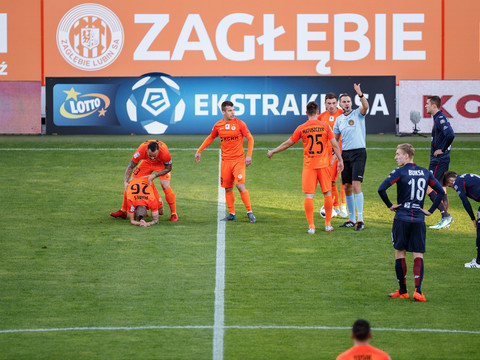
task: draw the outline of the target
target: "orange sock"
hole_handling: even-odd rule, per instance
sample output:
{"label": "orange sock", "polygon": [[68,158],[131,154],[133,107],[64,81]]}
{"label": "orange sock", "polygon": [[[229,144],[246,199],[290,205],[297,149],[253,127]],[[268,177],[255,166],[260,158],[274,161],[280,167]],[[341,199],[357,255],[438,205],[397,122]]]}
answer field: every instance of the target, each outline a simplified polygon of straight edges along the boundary
{"label": "orange sock", "polygon": [[171,187],[166,188],[168,189],[163,189],[165,195],[165,199],[167,202],[170,208],[172,216],[174,214],[176,214],[176,202],[175,195]]}
{"label": "orange sock", "polygon": [[332,193],[333,203],[333,207],[338,208],[339,208],[339,195],[338,190],[335,182],[333,185],[332,183]]}
{"label": "orange sock", "polygon": [[122,206],[121,210],[126,213],[127,211],[127,196],[126,191],[124,191],[123,202],[122,201]]}
{"label": "orange sock", "polygon": [[341,197],[341,202],[343,206],[346,206],[346,196],[344,186],[342,182],[341,187],[340,193]]}
{"label": "orange sock", "polygon": [[252,210],[250,198],[248,191],[249,190],[245,190],[245,191],[240,193],[241,198],[245,206],[247,212],[251,212]]}
{"label": "orange sock", "polygon": [[233,191],[229,192],[226,192],[225,194],[226,198],[226,202],[229,213],[234,214],[235,214],[235,196]]}
{"label": "orange sock", "polygon": [[304,199],[304,204],[305,212],[308,224],[309,224],[309,228],[315,228],[314,221],[314,208],[313,199],[307,198]]}
{"label": "orange sock", "polygon": [[331,195],[329,196],[325,196],[324,199],[325,220],[325,226],[331,226],[332,208],[333,204],[333,200]]}

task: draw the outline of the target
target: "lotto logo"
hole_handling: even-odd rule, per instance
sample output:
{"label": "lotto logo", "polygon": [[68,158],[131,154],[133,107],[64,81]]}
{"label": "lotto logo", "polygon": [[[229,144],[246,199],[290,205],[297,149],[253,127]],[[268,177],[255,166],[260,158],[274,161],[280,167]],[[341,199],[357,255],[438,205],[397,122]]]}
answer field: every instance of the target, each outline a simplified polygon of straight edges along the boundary
{"label": "lotto logo", "polygon": [[122,49],[124,41],[124,34],[122,25],[119,19],[112,11],[105,7],[97,4],[84,4],[75,7],[65,14],[58,26],[57,31],[57,45],[61,54],[69,64],[81,70],[90,71],[100,70],[108,66],[115,61]]}

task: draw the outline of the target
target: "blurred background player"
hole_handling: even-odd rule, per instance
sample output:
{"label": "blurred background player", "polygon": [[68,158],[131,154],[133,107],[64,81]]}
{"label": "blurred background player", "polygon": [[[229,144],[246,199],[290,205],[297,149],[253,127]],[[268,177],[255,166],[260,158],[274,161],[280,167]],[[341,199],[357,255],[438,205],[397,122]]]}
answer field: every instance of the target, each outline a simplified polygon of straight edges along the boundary
{"label": "blurred background player", "polygon": [[[327,145],[330,149],[329,153],[331,154],[333,163],[330,168],[332,179],[332,189],[333,207],[337,215],[345,219],[348,215],[346,208],[346,202],[344,185],[341,182],[340,191],[340,198],[337,187],[337,181],[338,173],[337,169],[338,161],[332,150],[331,144],[328,141]],[[342,109],[338,108],[338,103],[336,93],[328,93],[325,97],[325,104],[326,110],[319,115],[318,119],[322,121],[326,121],[329,125],[332,130],[333,128],[337,117],[343,113]],[[341,151],[341,136],[338,141],[339,147]]]}
{"label": "blurred background player", "polygon": [[[425,107],[427,113],[431,115],[433,119],[430,160],[429,170],[433,173],[436,179],[442,184],[444,172],[448,171],[450,160],[450,155],[451,145],[455,137],[454,132],[449,122],[444,114],[441,110],[441,99],[437,96],[428,96]],[[429,227],[439,230],[444,228],[448,228],[453,221],[453,217],[448,212],[448,198],[446,190],[444,188],[445,194],[438,208],[442,216],[440,222]],[[428,194],[432,202],[437,194],[429,187]]]}
{"label": "blurred background player", "polygon": [[[127,210],[129,219],[132,225],[136,225],[142,227],[146,227],[157,224],[159,220],[159,215],[163,215],[164,212],[162,200],[158,197],[158,192],[152,188],[151,183],[146,176],[139,178],[134,178],[128,183],[126,191],[127,201]],[[145,222],[148,215],[148,209],[150,209],[152,217],[152,222]]]}
{"label": "blurred background player", "polygon": [[337,357],[336,360],[391,360],[390,356],[385,352],[370,345],[369,343],[372,336],[370,325],[366,320],[360,319],[355,321],[352,327],[351,337],[354,342],[354,346]]}
{"label": "blurred background player", "polygon": [[[124,178],[124,187],[127,188],[130,177],[137,178],[147,176],[154,191],[158,193],[153,182],[154,179],[158,177],[164,192],[166,200],[170,208],[171,214],[171,221],[179,221],[176,211],[176,204],[175,195],[170,186],[172,163],[171,157],[167,147],[163,142],[156,140],[148,140],[140,145],[132,157],[131,161],[127,167]],[[116,217],[126,218],[127,207],[126,200],[126,192],[124,192],[124,197],[121,209],[116,212],[110,213],[111,216]]]}
{"label": "blurred background player", "polygon": [[[369,104],[361,90],[360,84],[354,84],[354,89],[361,101],[361,106],[352,111],[352,97],[348,94],[342,94],[339,98],[340,106],[344,113],[338,117],[335,123],[333,130],[337,142],[342,136],[342,155],[344,163],[344,169],[341,175],[342,181],[345,187],[346,200],[349,216],[349,220],[339,227],[352,227],[357,231],[363,230],[365,226],[363,219],[364,198],[361,186],[363,179],[367,155],[366,150],[366,140],[365,117],[369,107]],[[355,214],[355,208],[357,213]],[[357,222],[355,215],[357,216]]]}
{"label": "blurred background player", "polygon": [[[220,136],[221,154],[221,187],[225,188],[226,203],[230,213],[222,220],[227,221],[236,220],[235,205],[235,197],[233,191],[234,184],[236,185],[246,209],[248,218],[251,223],[256,223],[256,219],[252,211],[251,203],[249,193],[245,185],[246,169],[252,162],[252,155],[254,144],[254,140],[246,124],[242,121],[235,117],[235,113],[234,104],[230,101],[224,101],[221,106],[222,112],[225,117],[214,124],[211,134],[204,141],[195,154],[195,161],[198,163],[201,157],[201,152],[213,142],[216,137]],[[245,137],[248,142],[248,148],[246,158],[243,147],[243,141]]]}
{"label": "blurred background player", "polygon": [[464,174],[459,176],[455,171],[448,171],[444,174],[443,185],[451,187],[456,191],[460,198],[476,229],[476,239],[477,257],[470,262],[465,264],[465,268],[475,268],[480,269],[480,206],[477,211],[477,217],[475,220],[475,216],[468,198],[470,198],[480,203],[480,176],[475,174]]}
{"label": "blurred background player", "polygon": [[308,234],[314,234],[315,233],[313,200],[317,186],[317,180],[320,184],[321,190],[324,196],[325,218],[325,231],[329,232],[333,230],[331,223],[331,219],[333,204],[331,188],[332,184],[330,171],[331,151],[327,144],[330,143],[334,151],[338,158],[338,167],[340,172],[343,168],[343,163],[338,144],[328,123],[318,120],[319,110],[318,104],[314,102],[309,102],[306,107],[307,121],[296,128],[291,137],[274,149],[267,152],[267,157],[270,158],[276,153],[286,150],[302,138],[303,150],[302,190],[305,194],[304,205],[306,217],[309,225]]}
{"label": "blurred background player", "polygon": [[[423,255],[425,251],[426,231],[424,216],[429,216],[438,206],[444,195],[443,188],[430,171],[417,165],[413,162],[415,150],[411,144],[401,144],[397,146],[395,160],[399,167],[392,171],[388,177],[383,181],[378,190],[380,196],[388,208],[395,213],[392,229],[392,240],[395,251],[395,270],[400,289],[388,295],[392,298],[410,298],[406,286],[406,275],[407,271],[406,260],[406,251],[412,252],[414,261],[413,271],[415,282],[415,291],[412,298],[417,301],[426,301],[421,289],[424,271]],[[424,201],[428,185],[438,193],[429,211],[423,209]],[[397,184],[397,204],[392,204],[388,197],[386,190],[395,183]]]}

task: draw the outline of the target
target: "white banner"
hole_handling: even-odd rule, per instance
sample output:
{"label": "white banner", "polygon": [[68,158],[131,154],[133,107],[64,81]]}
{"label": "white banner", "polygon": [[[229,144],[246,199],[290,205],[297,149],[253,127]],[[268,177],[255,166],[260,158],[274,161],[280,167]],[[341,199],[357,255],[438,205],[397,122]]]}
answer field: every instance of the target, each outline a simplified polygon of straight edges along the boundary
{"label": "white banner", "polygon": [[[457,81],[449,80],[428,80],[424,81],[412,80],[399,80],[399,133],[412,133],[416,127],[420,133],[430,133],[432,130],[433,121],[430,115],[426,112],[425,107],[427,96],[435,95],[440,96],[442,103],[442,110],[447,117],[456,133],[480,133],[480,80],[461,80]],[[410,111],[416,111],[420,113],[420,120],[416,125],[410,120]]]}

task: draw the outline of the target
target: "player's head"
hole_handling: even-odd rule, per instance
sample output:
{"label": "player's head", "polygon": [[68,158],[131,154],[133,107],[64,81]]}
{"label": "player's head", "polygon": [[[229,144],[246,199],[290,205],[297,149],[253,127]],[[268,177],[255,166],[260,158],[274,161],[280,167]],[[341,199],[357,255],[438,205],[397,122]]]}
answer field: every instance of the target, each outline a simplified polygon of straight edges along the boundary
{"label": "player's head", "polygon": [[348,113],[349,112],[351,111],[352,105],[352,98],[350,94],[346,93],[339,95],[339,104],[343,111]]}
{"label": "player's head", "polygon": [[337,111],[338,107],[338,102],[337,97],[335,93],[327,93],[325,97],[325,105],[327,110],[330,114],[334,114]]}
{"label": "player's head", "polygon": [[144,206],[137,206],[134,213],[134,219],[137,221],[139,221],[147,218],[148,214],[147,208]]}
{"label": "player's head", "polygon": [[313,102],[309,102],[306,107],[306,112],[307,116],[312,117],[318,115],[319,107],[317,103],[312,101]]}
{"label": "player's head", "polygon": [[438,96],[428,96],[426,101],[425,108],[426,109],[428,114],[433,115],[439,111],[441,107],[441,98]]}
{"label": "player's head", "polygon": [[235,117],[235,113],[234,106],[233,102],[229,101],[224,101],[221,106],[221,109],[225,120],[231,120]]}
{"label": "player's head", "polygon": [[453,184],[456,179],[458,175],[456,172],[452,171],[448,171],[444,173],[442,182],[444,187],[445,186],[452,187],[453,189]]}
{"label": "player's head", "polygon": [[396,161],[398,166],[403,166],[409,163],[413,162],[415,151],[414,147],[410,144],[406,143],[402,144],[399,144],[397,147],[395,158]]}
{"label": "player's head", "polygon": [[352,331],[351,338],[359,342],[368,342],[368,341],[371,337],[370,325],[368,321],[361,319],[357,319],[354,323],[352,327]]}
{"label": "player's head", "polygon": [[149,159],[153,161],[157,157],[159,150],[159,146],[157,142],[153,141],[149,143],[147,147],[147,154],[149,158]]}

